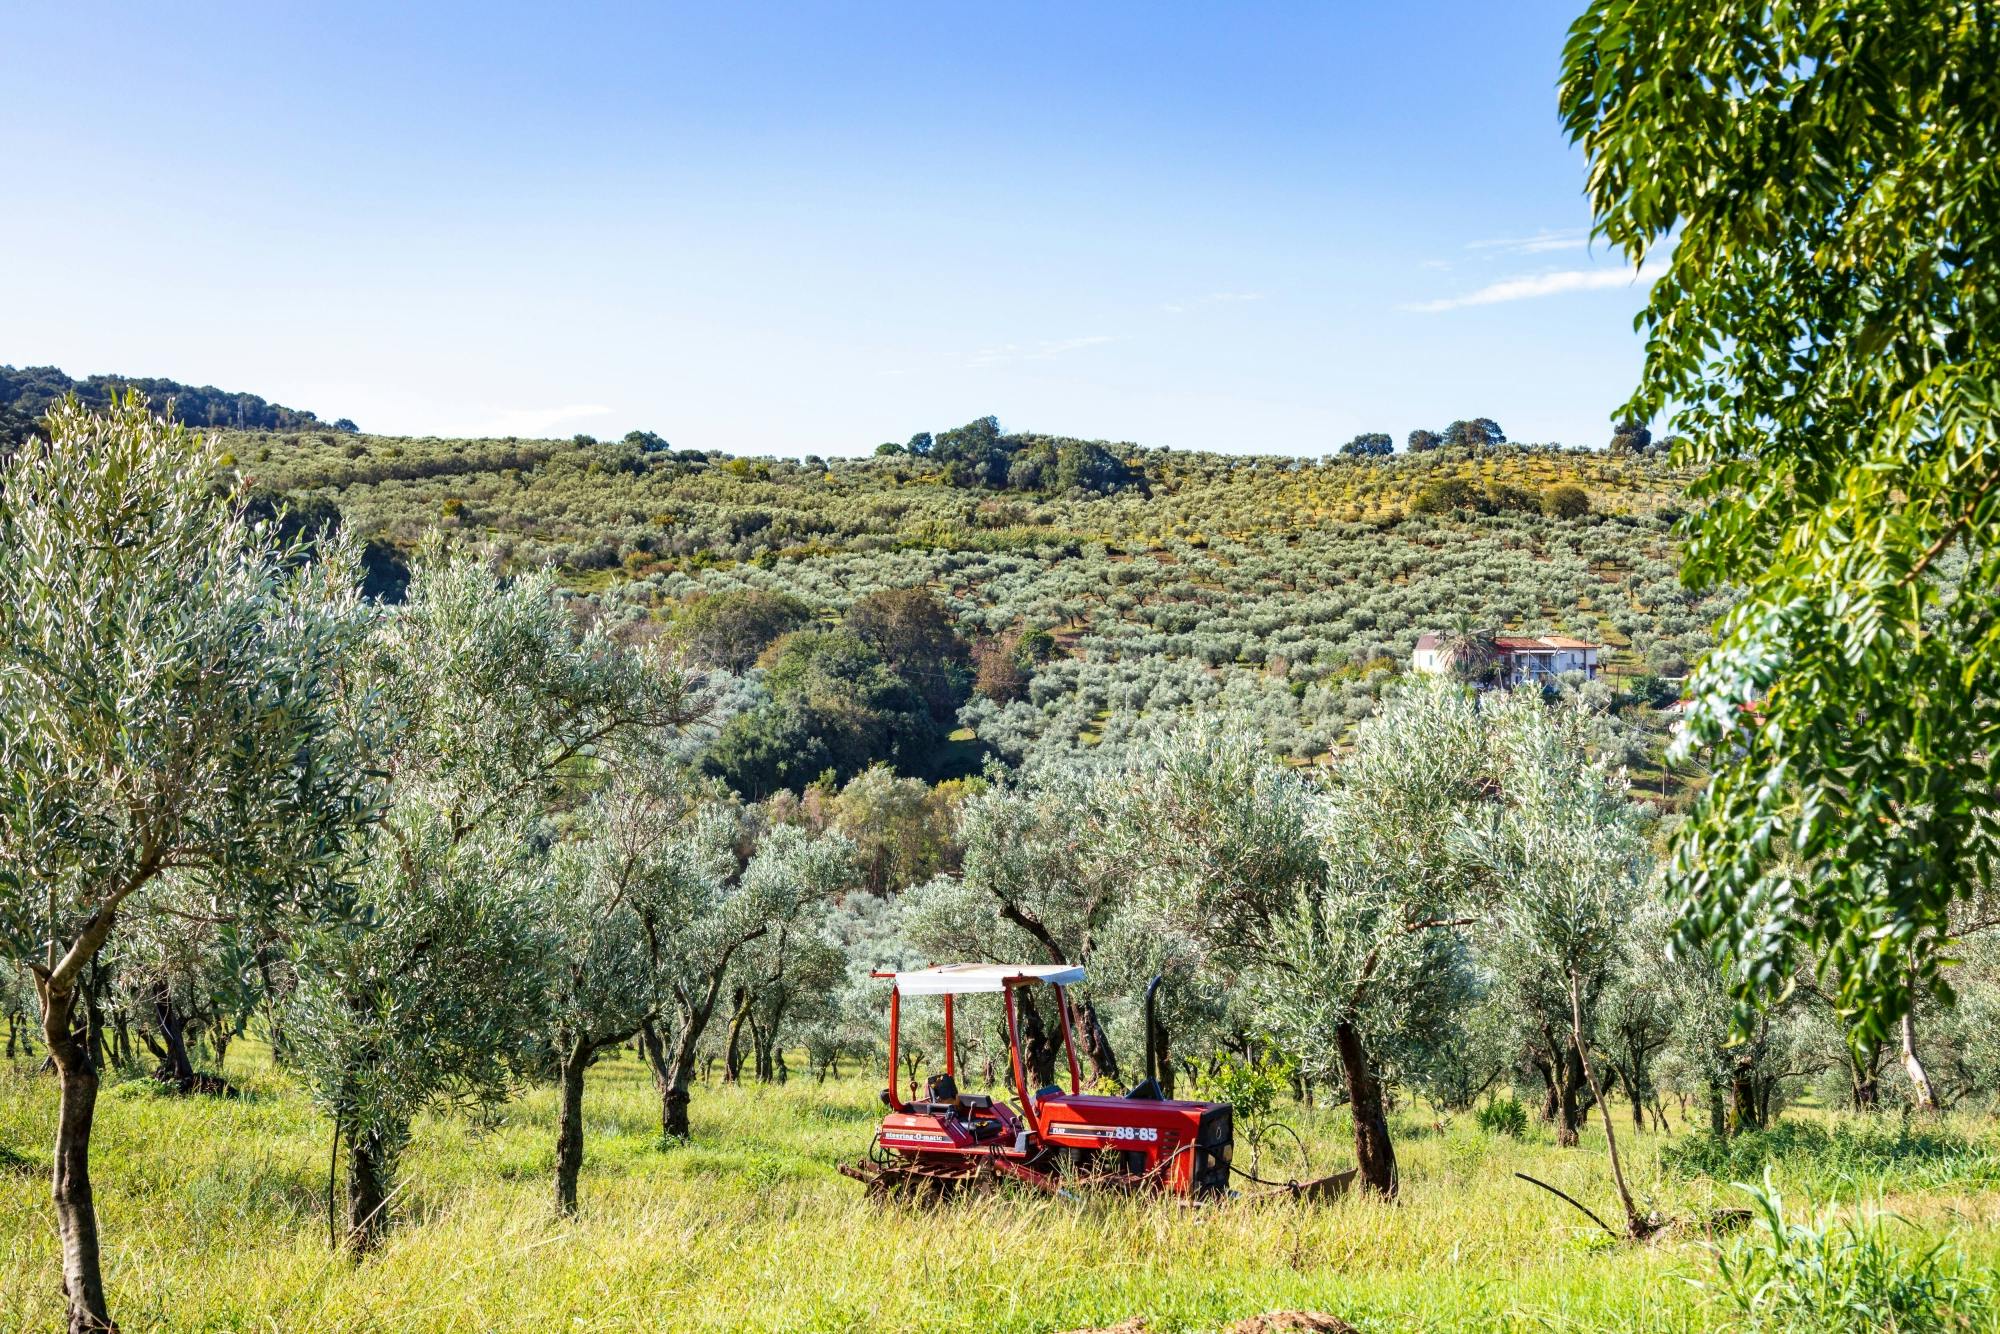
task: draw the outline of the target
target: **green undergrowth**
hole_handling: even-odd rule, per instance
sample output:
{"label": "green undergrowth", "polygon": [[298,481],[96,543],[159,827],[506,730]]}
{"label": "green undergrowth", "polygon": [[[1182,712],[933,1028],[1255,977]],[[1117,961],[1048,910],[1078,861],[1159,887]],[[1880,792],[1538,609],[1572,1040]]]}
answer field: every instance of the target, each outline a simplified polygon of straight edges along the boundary
{"label": "green undergrowth", "polygon": [[1957,1185],[2000,1186],[2000,1138],[1989,1132],[1972,1134],[1937,1120],[1925,1124],[1887,1115],[1875,1121],[1794,1119],[1781,1121],[1767,1129],[1724,1138],[1708,1134],[1689,1135],[1665,1146],[1660,1154],[1663,1166],[1678,1175],[1746,1182],[1758,1181],[1767,1167],[1784,1167],[1794,1178],[1823,1191],[1853,1183],[1891,1183],[1902,1189],[1934,1189]]}
{"label": "green undergrowth", "polygon": [[[1398,1206],[1353,1199],[1313,1208],[1238,1202],[1195,1210],[1149,1199],[1088,1198],[1078,1204],[1012,1192],[936,1210],[869,1205],[834,1165],[864,1152],[875,1115],[873,1078],[695,1091],[693,1141],[662,1147],[651,1079],[628,1054],[591,1072],[581,1218],[564,1223],[553,1210],[554,1092],[537,1087],[495,1112],[422,1119],[394,1205],[399,1222],[381,1252],[357,1266],[328,1253],[326,1195],[330,1128],[248,1042],[235,1044],[228,1075],[247,1097],[183,1099],[113,1084],[100,1103],[93,1163],[114,1312],[126,1330],[627,1330],[1063,1330],[1147,1317],[1153,1330],[1208,1330],[1270,1309],[1334,1311],[1364,1331],[1725,1329],[1741,1317],[1711,1285],[1713,1221],[1745,1198],[1721,1181],[1660,1167],[1666,1138],[1620,1134],[1641,1203],[1677,1221],[1648,1245],[1614,1244],[1567,1204],[1513,1176],[1525,1171],[1609,1214],[1614,1211],[1597,1127],[1572,1151],[1531,1122],[1519,1139],[1483,1132],[1473,1118],[1408,1107],[1395,1116],[1404,1191]],[[56,1097],[47,1077],[0,1067],[0,1330],[59,1328],[58,1266],[46,1176]],[[1942,1185],[1899,1198],[1898,1246],[1951,1232],[1970,1265],[1991,1265],[2000,1251],[2000,1211],[1972,1180],[1935,1177]],[[1273,1114],[1299,1132],[1316,1172],[1347,1165],[1344,1114],[1281,1102]],[[1784,1183],[1797,1146],[1779,1147],[1774,1173]]]}

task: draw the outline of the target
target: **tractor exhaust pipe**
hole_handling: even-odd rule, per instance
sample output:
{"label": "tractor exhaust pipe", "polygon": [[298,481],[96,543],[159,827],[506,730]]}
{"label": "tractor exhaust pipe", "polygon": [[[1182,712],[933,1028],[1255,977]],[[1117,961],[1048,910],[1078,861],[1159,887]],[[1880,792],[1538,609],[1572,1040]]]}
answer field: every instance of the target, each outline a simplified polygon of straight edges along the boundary
{"label": "tractor exhaust pipe", "polygon": [[1156,1088],[1160,1087],[1157,1054],[1157,1027],[1155,999],[1163,978],[1161,974],[1155,974],[1147,985],[1144,1002],[1145,1038],[1145,1076]]}

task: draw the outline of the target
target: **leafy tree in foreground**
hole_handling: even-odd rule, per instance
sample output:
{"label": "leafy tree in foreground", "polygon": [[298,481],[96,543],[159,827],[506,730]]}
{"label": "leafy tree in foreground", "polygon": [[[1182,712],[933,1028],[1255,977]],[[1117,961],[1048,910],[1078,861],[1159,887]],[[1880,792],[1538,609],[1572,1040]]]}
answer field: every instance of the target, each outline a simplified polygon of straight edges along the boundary
{"label": "leafy tree in foreground", "polygon": [[198,885],[235,913],[311,912],[367,810],[363,764],[345,749],[342,670],[365,632],[351,557],[337,551],[298,566],[243,520],[238,504],[212,490],[213,451],[127,397],[97,417],[68,402],[48,416],[50,440],[27,439],[0,466],[0,688],[0,920],[9,956],[32,971],[60,1092],[52,1182],[72,1331],[110,1328],[88,1161],[99,1074],[77,1007],[79,982],[125,916],[141,913],[168,877]]}
{"label": "leafy tree in foreground", "polygon": [[1883,1036],[1910,1007],[1916,988],[1949,995],[1942,965],[1952,899],[1994,879],[2000,752],[2000,233],[2000,27],[1981,0],[1856,0],[1849,4],[1596,0],[1571,28],[1560,100],[1568,131],[1588,152],[1597,231],[1638,264],[1672,256],[1646,307],[1648,360],[1626,415],[1641,422],[1671,412],[1677,461],[1702,468],[1685,561],[1692,585],[1731,584],[1743,594],[1695,677],[1687,740],[1724,756],[1680,842],[1674,877],[1687,906],[1689,935],[1729,956],[1739,1002],[1781,994],[1802,958],[1816,954],[1839,1009],[1859,1038]]}

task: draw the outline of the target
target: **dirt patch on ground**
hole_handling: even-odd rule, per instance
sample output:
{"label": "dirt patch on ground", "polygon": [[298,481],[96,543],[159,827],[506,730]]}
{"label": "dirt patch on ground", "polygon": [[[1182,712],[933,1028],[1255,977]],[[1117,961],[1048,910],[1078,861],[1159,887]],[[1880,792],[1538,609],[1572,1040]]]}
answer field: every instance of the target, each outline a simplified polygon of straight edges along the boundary
{"label": "dirt patch on ground", "polygon": [[[1338,1317],[1326,1313],[1297,1311],[1281,1311],[1262,1314],[1223,1327],[1221,1334],[1359,1334],[1355,1327]],[[1143,1317],[1137,1317],[1112,1326],[1066,1331],[1065,1334],[1150,1334],[1152,1328]]]}
{"label": "dirt patch on ground", "polygon": [[1295,1312],[1274,1312],[1252,1317],[1228,1327],[1228,1334],[1277,1334],[1294,1331],[1316,1332],[1320,1334],[1358,1334],[1355,1327],[1338,1317],[1323,1313]]}

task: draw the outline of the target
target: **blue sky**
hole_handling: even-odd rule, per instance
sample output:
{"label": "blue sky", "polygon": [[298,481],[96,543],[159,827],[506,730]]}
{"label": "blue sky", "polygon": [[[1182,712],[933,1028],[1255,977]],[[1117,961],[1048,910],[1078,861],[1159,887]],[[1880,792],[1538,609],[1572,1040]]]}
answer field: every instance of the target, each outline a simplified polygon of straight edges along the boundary
{"label": "blue sky", "polygon": [[1407,431],[1477,414],[1496,418],[1514,439],[1598,445],[1638,370],[1643,282],[1587,234],[1583,161],[1560,134],[1554,88],[1563,33],[1578,3],[1301,4],[934,5],[176,6],[15,5],[1,51],[0,362],[163,376],[245,390],[388,433],[617,434],[642,426],[684,446],[752,453],[850,453],[991,412],[1017,428],[1190,448],[1320,454],[1361,430]]}

